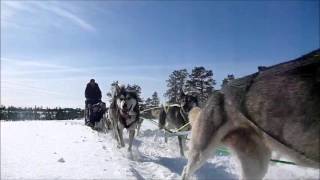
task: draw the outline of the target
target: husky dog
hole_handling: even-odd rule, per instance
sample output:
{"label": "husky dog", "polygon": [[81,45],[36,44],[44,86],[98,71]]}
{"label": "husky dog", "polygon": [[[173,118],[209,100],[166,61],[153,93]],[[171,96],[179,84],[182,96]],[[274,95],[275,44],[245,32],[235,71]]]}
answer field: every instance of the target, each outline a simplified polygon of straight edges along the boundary
{"label": "husky dog", "polygon": [[108,112],[108,116],[110,119],[112,123],[112,127],[114,134],[114,135],[118,142],[118,147],[124,147],[123,133],[123,129],[126,128],[129,132],[129,144],[128,151],[131,151],[133,141],[137,124],[139,120],[139,106],[136,92],[126,90],[124,86],[120,86],[117,84],[112,87],[112,101]]}
{"label": "husky dog", "polygon": [[257,73],[239,79],[233,80],[226,85],[219,91],[215,91],[199,114],[193,117],[196,118],[192,124],[191,143],[190,151],[188,155],[188,162],[183,171],[182,178],[186,179],[204,164],[220,143],[225,144],[231,148],[239,159],[242,167],[242,179],[262,179],[268,170],[268,165],[271,154],[271,150],[276,150],[281,153],[290,157],[298,165],[316,168],[320,168],[320,139],[319,141],[320,126],[320,49],[295,60],[265,68]]}
{"label": "husky dog", "polygon": [[190,122],[191,128],[195,122],[198,118],[199,115],[201,111],[201,108],[199,107],[195,107],[191,109],[188,114],[188,118]]}
{"label": "husky dog", "polygon": [[[182,91],[181,96],[181,105],[176,104],[174,105],[170,105],[165,107],[163,106],[160,111],[159,118],[159,129],[164,129],[162,128],[169,129],[178,129],[189,123],[188,116],[189,111],[194,107],[198,106],[198,101],[197,97],[192,95],[186,94]],[[178,139],[180,148],[180,152],[181,156],[184,156],[183,145],[185,140],[180,136],[178,136]],[[188,125],[181,129],[181,131],[186,131],[190,130],[190,125]]]}
{"label": "husky dog", "polygon": [[105,109],[106,109],[104,114],[103,115],[102,119],[97,123],[95,125],[95,129],[96,129],[105,133],[108,133],[112,128],[111,120],[110,119],[108,115],[109,108],[106,107]]}

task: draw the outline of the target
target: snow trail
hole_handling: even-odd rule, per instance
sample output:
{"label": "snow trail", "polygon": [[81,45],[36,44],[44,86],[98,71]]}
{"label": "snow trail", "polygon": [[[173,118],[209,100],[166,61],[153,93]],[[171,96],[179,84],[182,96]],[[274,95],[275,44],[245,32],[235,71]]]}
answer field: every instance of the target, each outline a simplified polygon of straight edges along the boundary
{"label": "snow trail", "polygon": [[[127,152],[128,133],[124,130],[124,135],[126,147],[121,149],[116,148],[116,142],[112,137],[111,133],[105,134],[94,131],[90,128],[84,125],[83,120],[72,120],[63,121],[53,120],[51,121],[1,121],[1,179],[136,179],[140,180],[145,179],[179,179],[183,168],[188,161],[184,158],[180,157],[177,138],[170,137],[168,143],[164,143],[164,137],[163,132],[159,131],[156,126],[148,121],[143,122],[140,135],[135,138],[132,153]],[[204,166],[196,172],[192,179],[239,179],[240,171],[240,167],[236,164],[237,160],[232,156],[216,156],[207,161]],[[287,165],[279,165],[278,164],[270,166],[266,179],[317,179],[320,173],[316,170]]]}

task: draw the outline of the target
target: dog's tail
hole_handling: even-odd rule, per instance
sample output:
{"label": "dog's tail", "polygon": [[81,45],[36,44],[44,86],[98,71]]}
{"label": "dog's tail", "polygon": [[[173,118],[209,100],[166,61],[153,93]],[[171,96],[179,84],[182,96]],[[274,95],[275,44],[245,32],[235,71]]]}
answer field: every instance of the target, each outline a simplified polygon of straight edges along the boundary
{"label": "dog's tail", "polygon": [[165,108],[166,107],[162,106],[160,111],[159,120],[159,124],[158,122],[159,129],[163,129],[165,125],[166,121],[166,113]]}

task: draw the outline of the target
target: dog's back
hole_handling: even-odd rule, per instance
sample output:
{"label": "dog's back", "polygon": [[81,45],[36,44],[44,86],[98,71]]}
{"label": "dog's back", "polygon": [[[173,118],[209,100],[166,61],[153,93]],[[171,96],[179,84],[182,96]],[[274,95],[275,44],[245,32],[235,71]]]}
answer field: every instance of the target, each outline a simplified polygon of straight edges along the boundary
{"label": "dog's back", "polygon": [[[267,68],[260,72],[232,82],[224,90],[236,103],[239,109],[247,118],[272,137],[289,148],[293,149],[307,158],[317,162],[320,162],[320,143],[319,139],[320,127],[320,113],[319,109],[320,105],[320,52],[319,50],[295,60],[284,63]],[[240,86],[239,82],[246,82]]]}
{"label": "dog's back", "polygon": [[209,158],[215,148],[221,143],[226,143],[237,155],[242,167],[242,174],[244,179],[262,179],[267,171],[269,160],[271,153],[269,147],[276,147],[286,154],[294,158],[298,164],[318,168],[320,158],[319,153],[320,112],[318,109],[320,106],[320,49],[296,60],[265,68],[260,68],[260,72],[238,79],[233,80],[229,83],[223,86],[222,90],[213,92],[212,96],[208,99],[207,103],[192,123],[191,143],[188,162],[183,171],[182,178],[187,179]]}

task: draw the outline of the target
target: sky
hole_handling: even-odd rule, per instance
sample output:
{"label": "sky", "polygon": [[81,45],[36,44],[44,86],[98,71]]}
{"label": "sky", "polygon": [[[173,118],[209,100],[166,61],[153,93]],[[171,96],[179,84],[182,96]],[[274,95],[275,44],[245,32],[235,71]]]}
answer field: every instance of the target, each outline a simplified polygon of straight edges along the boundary
{"label": "sky", "polygon": [[320,1],[160,1],[39,1],[19,1],[1,0],[1,104],[7,106],[11,105],[18,106],[69,107],[84,107],[84,90],[88,81],[93,78],[97,81],[102,91],[104,101],[106,101],[106,94],[110,89],[110,84],[116,80],[123,84],[139,84],[142,88],[142,97],[145,99],[157,91],[163,103],[166,99],[162,96],[167,89],[166,84],[169,74],[176,70],[186,68],[190,72],[194,66],[202,66],[213,71],[213,77],[217,83],[215,87],[219,90],[222,79],[231,74],[240,77],[256,72],[259,65],[267,66],[293,59],[311,51],[319,48],[319,29]]}

